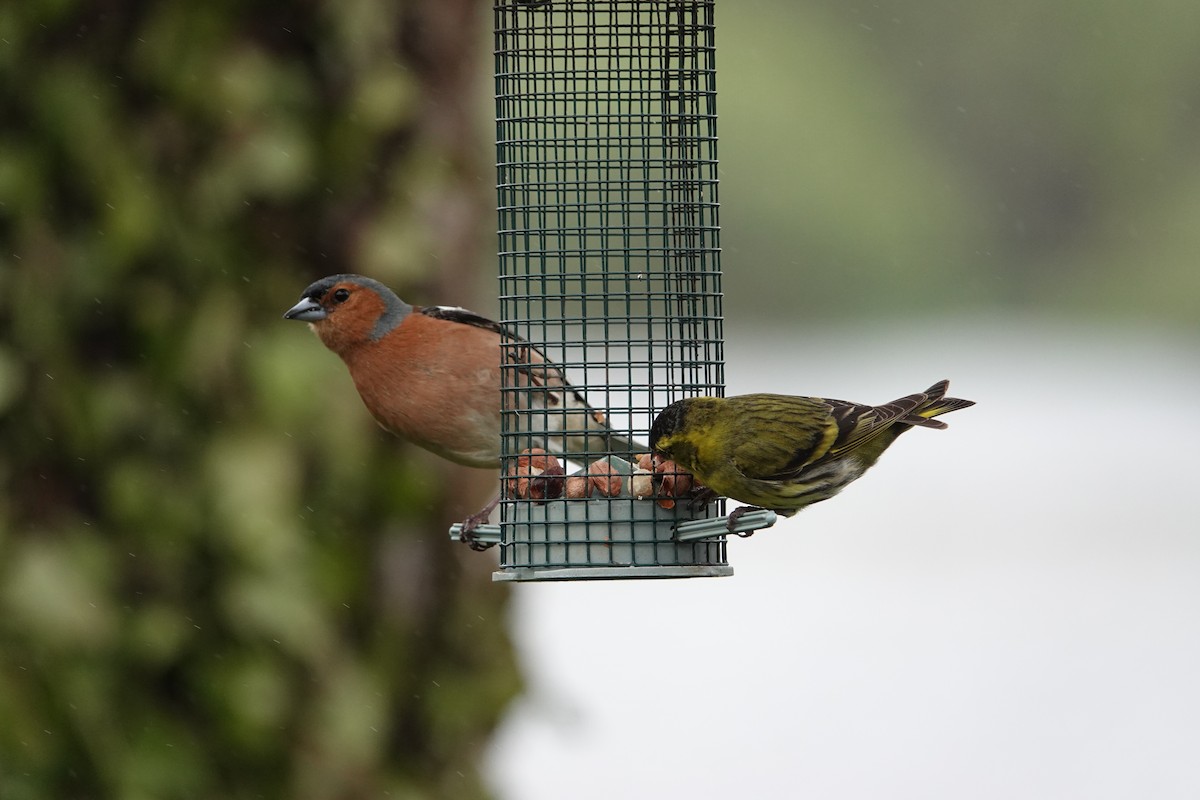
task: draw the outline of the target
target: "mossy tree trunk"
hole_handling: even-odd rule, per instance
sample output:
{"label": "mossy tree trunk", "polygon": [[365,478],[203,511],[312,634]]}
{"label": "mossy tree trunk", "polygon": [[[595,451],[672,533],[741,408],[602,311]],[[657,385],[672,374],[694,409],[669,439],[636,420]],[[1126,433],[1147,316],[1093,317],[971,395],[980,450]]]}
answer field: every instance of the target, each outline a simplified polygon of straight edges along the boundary
{"label": "mossy tree trunk", "polygon": [[506,591],[487,580],[492,560],[450,544],[445,527],[486,500],[496,476],[447,466],[386,436],[368,419],[338,359],[282,313],[312,279],[334,272],[364,272],[385,281],[413,301],[473,305],[474,272],[490,268],[490,170],[475,101],[486,7],[468,0],[353,0],[347,3],[120,3],[27,0],[0,11],[0,435],[0,798],[484,797],[477,759],[519,683],[505,627]]}

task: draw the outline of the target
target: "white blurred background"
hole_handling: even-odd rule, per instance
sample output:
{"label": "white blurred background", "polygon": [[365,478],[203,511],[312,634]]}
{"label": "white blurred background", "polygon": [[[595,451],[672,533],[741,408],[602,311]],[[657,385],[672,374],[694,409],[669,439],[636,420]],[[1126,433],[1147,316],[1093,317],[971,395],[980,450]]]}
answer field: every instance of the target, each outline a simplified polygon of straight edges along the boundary
{"label": "white blurred background", "polygon": [[506,800],[746,796],[768,798],[1192,798],[1200,792],[1200,548],[1195,451],[1200,442],[1200,351],[1191,338],[1164,329],[998,317],[936,320],[925,326],[786,332],[731,327],[728,338],[729,394],[768,390],[881,403],[949,377],[953,394],[979,403],[947,417],[949,431],[910,431],[864,477],[837,497],[728,547],[733,578],[517,585],[514,630],[530,686],[496,740],[487,764],[494,788]]}
{"label": "white blurred background", "polygon": [[989,7],[938,3],[747,2],[719,8],[720,187],[729,394],[769,390],[881,403],[949,377],[953,394],[979,403],[945,418],[950,430],[909,432],[846,492],[729,548],[734,577],[676,582],[519,585],[513,624],[530,686],[492,747],[488,774],[504,800],[575,798],[1200,798],[1200,469],[1200,358],[1196,206],[1196,48],[1180,37],[1200,5],[1102,6],[1074,0]]}

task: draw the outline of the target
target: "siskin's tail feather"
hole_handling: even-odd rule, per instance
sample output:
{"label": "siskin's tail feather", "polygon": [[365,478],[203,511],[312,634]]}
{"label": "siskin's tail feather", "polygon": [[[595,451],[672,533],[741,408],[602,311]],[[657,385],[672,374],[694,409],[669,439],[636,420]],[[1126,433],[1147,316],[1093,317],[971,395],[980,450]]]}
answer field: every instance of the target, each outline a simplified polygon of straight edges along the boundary
{"label": "siskin's tail feather", "polygon": [[899,421],[908,425],[940,429],[948,427],[944,422],[932,418],[940,415],[975,405],[974,401],[944,396],[949,384],[947,380],[942,380],[930,387],[923,393],[924,398],[917,407]]}

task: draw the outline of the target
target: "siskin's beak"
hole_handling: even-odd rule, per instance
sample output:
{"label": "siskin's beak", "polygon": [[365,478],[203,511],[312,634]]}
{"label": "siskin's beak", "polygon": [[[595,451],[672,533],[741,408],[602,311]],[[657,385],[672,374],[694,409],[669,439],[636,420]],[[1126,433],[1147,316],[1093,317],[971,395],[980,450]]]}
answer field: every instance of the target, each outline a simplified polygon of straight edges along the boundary
{"label": "siskin's beak", "polygon": [[314,322],[327,318],[327,313],[323,307],[315,300],[311,298],[305,297],[301,301],[291,308],[283,315],[285,319],[292,319],[309,322]]}

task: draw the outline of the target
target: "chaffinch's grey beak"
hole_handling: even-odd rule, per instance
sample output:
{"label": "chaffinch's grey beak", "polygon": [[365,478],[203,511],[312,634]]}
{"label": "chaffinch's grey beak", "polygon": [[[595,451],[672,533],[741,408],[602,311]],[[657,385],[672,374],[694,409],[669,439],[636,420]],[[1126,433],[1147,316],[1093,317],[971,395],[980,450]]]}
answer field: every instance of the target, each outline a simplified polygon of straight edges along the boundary
{"label": "chaffinch's grey beak", "polygon": [[301,301],[291,308],[283,315],[285,319],[292,319],[309,322],[314,322],[327,318],[327,312],[317,301],[312,298],[305,297]]}

